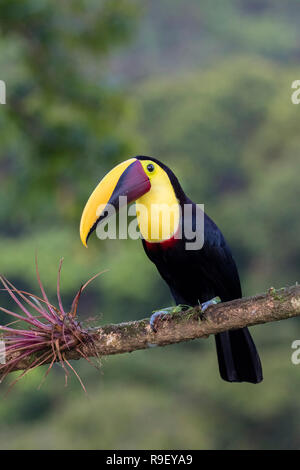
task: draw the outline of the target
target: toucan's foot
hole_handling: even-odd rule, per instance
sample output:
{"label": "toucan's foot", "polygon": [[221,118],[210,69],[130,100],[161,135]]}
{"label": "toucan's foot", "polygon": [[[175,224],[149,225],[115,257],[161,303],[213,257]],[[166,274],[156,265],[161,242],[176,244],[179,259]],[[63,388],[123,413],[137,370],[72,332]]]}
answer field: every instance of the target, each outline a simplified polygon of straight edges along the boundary
{"label": "toucan's foot", "polygon": [[165,317],[166,315],[170,315],[170,312],[167,312],[168,309],[162,309],[164,310],[160,310],[153,313],[150,318],[150,326],[153,332],[157,333],[157,325],[158,321]]}
{"label": "toucan's foot", "polygon": [[157,332],[157,323],[161,320],[165,319],[171,315],[187,309],[191,307],[184,305],[176,305],[178,306],[164,308],[153,313],[150,318],[150,326],[152,330],[152,331]]}
{"label": "toucan's foot", "polygon": [[221,302],[221,301],[220,297],[215,297],[211,299],[210,300],[205,302],[201,304],[201,311],[200,316],[201,320],[204,319],[204,313],[207,309],[209,306],[217,304]]}

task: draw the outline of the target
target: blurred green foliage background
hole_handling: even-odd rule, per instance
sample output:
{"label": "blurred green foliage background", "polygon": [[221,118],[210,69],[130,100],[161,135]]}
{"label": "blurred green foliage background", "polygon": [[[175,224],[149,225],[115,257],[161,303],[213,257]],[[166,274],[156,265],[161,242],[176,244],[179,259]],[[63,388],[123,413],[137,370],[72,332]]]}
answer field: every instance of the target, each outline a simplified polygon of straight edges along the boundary
{"label": "blurred green foliage background", "polygon": [[[97,272],[109,268],[85,293],[80,306],[81,318],[97,316],[99,324],[148,317],[153,310],[172,303],[168,289],[145,256],[139,241],[100,241],[94,236],[87,250],[81,245],[78,232],[81,211],[90,193],[103,175],[117,163],[136,154],[149,154],[167,163],[178,176],[186,192],[193,200],[205,204],[206,210],[222,229],[231,246],[240,271],[244,294],[249,295],[299,281],[300,249],[299,184],[300,108],[291,103],[291,83],[299,77],[300,1],[260,0],[162,0],[158,2],[127,0],[63,0],[55,3],[49,0],[0,0],[0,77],[7,85],[7,104],[0,107],[0,271],[20,287],[37,292],[34,257],[37,250],[41,275],[50,296],[54,297],[59,258],[65,257],[62,279],[64,302],[67,307],[80,284]],[[30,374],[4,399],[6,384],[1,385],[0,416],[0,449],[39,449],[128,449],[139,448],[232,449],[299,448],[300,388],[300,368],[291,363],[291,342],[300,337],[299,321],[295,319],[254,328],[253,332],[264,367],[264,382],[259,385],[225,383],[219,378],[213,339],[204,340],[104,359],[101,374],[82,361],[76,365],[87,387],[89,396],[85,397],[75,377],[65,389],[62,368],[57,365],[41,389],[36,390],[45,371],[43,367]],[[7,305],[7,296],[2,292],[0,305]]]}

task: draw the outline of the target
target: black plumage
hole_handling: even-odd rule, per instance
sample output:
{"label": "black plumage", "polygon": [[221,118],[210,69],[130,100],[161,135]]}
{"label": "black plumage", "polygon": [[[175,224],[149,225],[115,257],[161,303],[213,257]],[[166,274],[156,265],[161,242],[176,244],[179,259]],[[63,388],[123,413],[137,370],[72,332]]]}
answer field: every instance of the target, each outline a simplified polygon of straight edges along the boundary
{"label": "black plumage", "polygon": [[[170,243],[149,243],[143,240],[143,246],[148,257],[156,266],[160,274],[169,287],[176,304],[182,304],[194,306],[208,301],[218,295],[222,301],[228,301],[242,297],[238,271],[230,249],[218,226],[204,213],[204,244],[202,248],[197,250],[185,250],[185,244],[187,240],[183,237]],[[262,370],[260,360],[255,345],[247,328],[233,330],[215,335],[220,374],[223,379],[230,382],[245,382],[257,383],[262,380]],[[155,159],[147,157],[136,157],[140,160],[151,160],[161,166],[168,175],[180,205],[183,209],[184,204],[192,204],[194,212],[197,206],[186,196],[173,172],[165,165]]]}

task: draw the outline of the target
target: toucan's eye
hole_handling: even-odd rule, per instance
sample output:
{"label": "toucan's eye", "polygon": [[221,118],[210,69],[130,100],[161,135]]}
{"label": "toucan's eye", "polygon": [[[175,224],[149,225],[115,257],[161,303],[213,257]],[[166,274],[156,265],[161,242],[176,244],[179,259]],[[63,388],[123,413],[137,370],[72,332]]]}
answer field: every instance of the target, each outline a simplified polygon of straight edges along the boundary
{"label": "toucan's eye", "polygon": [[155,168],[153,164],[149,164],[147,165],[147,169],[149,172],[153,172]]}

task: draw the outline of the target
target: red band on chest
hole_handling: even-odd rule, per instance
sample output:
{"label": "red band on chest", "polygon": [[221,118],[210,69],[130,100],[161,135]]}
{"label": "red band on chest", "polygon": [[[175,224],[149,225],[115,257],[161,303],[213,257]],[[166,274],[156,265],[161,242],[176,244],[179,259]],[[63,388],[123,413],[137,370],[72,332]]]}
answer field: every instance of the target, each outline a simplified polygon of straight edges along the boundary
{"label": "red band on chest", "polygon": [[178,232],[178,229],[177,232],[169,239],[165,240],[161,242],[149,242],[145,240],[146,245],[148,250],[157,249],[163,249],[163,250],[171,248],[179,241],[179,238],[176,238],[176,236]]}

